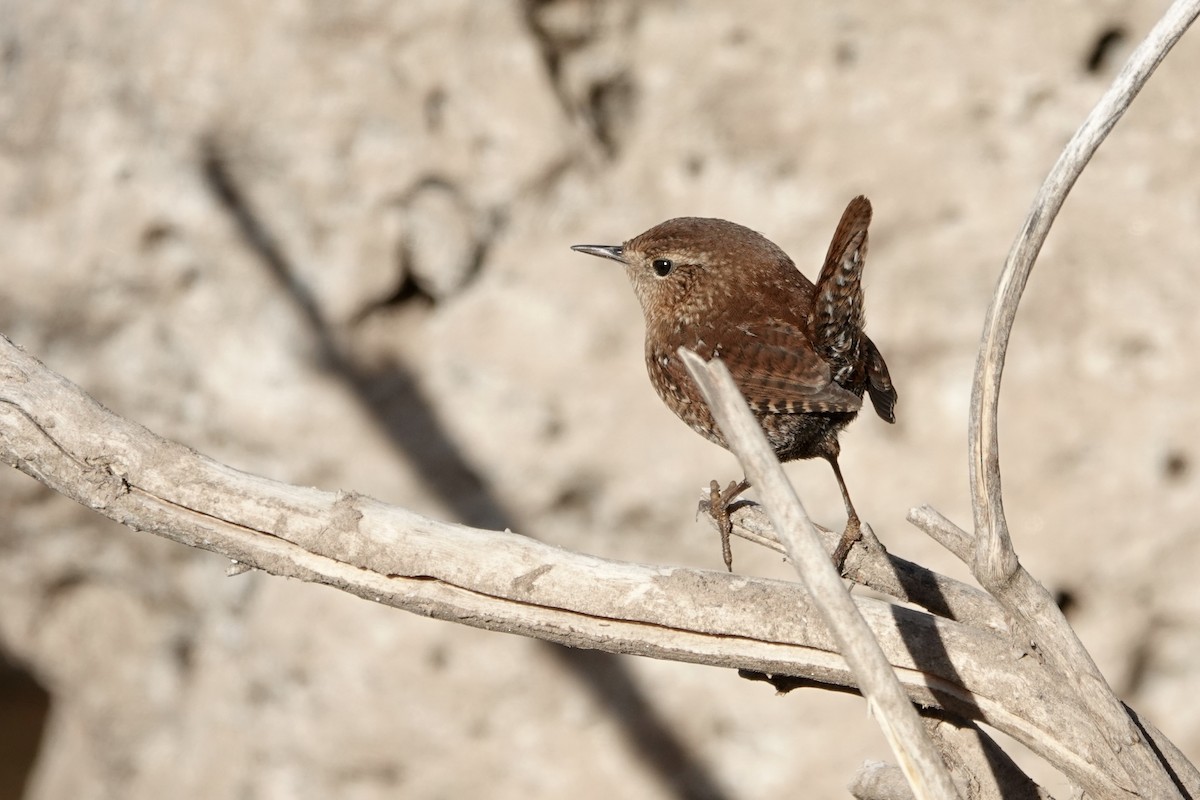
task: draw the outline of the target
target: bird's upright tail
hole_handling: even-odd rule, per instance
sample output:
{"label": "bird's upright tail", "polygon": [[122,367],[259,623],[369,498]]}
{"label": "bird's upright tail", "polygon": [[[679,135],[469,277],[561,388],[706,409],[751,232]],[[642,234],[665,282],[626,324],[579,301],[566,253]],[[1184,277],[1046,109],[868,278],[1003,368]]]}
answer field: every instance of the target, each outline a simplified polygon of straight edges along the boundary
{"label": "bird's upright tail", "polygon": [[859,360],[865,317],[861,278],[868,247],[868,228],[872,214],[871,204],[864,195],[851,200],[844,212],[833,236],[816,288],[810,328],[814,345],[833,368],[835,382],[844,383]]}

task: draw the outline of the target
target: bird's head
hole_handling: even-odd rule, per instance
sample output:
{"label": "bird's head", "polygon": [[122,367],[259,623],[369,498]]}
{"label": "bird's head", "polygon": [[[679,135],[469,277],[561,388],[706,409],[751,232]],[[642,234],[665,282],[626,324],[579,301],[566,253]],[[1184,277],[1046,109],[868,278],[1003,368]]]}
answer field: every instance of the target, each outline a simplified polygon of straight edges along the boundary
{"label": "bird's head", "polygon": [[667,318],[686,324],[693,321],[686,316],[737,303],[749,287],[761,285],[772,275],[777,275],[782,267],[794,272],[795,267],[785,253],[762,235],[746,227],[721,219],[711,218],[681,217],[668,220],[619,245],[575,245],[573,250],[610,259],[623,264],[649,324],[657,318]]}

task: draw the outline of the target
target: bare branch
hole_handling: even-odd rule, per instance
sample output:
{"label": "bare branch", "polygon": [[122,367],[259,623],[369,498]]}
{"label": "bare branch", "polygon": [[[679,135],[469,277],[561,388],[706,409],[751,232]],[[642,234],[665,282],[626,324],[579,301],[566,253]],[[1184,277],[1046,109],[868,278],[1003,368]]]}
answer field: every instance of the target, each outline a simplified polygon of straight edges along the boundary
{"label": "bare branch", "polygon": [[803,508],[764,435],[724,364],[717,358],[708,363],[686,348],[680,348],[679,354],[702,393],[729,446],[744,467],[747,477],[764,498],[776,531],[824,621],[832,631],[896,757],[917,798],[946,800],[959,796],[942,761],[922,725],[921,720],[903,690],[887,658],[834,567],[816,529]]}
{"label": "bare branch", "polygon": [[1125,787],[1146,797],[1179,798],[1177,786],[1142,738],[1082,644],[1061,615],[1048,592],[1022,569],[1013,549],[1003,510],[998,447],[998,402],[1005,355],[1020,298],[1041,247],[1060,208],[1082,170],[1167,53],[1200,13],[1200,0],[1177,0],[1130,58],[1126,66],[1067,145],[1039,191],[1004,266],[984,326],[973,387],[969,433],[970,479],[975,515],[975,546],[970,565],[979,583],[997,598],[1038,644],[1040,650],[1063,675],[1078,679],[1079,689],[1128,774]]}

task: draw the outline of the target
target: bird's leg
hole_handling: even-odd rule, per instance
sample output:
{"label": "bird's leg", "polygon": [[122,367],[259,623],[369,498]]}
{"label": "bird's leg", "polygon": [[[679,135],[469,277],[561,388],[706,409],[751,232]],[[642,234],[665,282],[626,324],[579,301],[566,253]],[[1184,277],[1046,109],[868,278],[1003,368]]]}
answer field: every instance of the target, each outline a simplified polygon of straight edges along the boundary
{"label": "bird's leg", "polygon": [[732,482],[722,491],[719,483],[715,480],[710,481],[709,498],[706,509],[704,501],[701,501],[701,510],[706,510],[711,514],[719,529],[721,540],[723,559],[728,571],[732,572],[732,556],[730,538],[732,531],[732,523],[730,518],[729,509],[734,500],[750,487],[750,482],[745,478],[739,482]]}
{"label": "bird's leg", "polygon": [[839,573],[841,573],[850,550],[862,537],[860,520],[854,508],[851,500],[835,454],[825,456],[833,470],[842,494],[848,518],[842,537],[834,551],[832,557],[833,562]]}

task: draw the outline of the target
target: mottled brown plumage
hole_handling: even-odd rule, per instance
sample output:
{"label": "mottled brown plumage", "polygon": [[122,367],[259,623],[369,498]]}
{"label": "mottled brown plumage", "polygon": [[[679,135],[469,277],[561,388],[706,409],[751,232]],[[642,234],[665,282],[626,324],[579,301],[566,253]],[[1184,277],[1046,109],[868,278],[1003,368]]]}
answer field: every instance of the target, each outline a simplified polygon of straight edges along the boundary
{"label": "mottled brown plumage", "polygon": [[[578,245],[574,250],[622,262],[642,307],[646,323],[646,362],[651,382],[667,406],[697,432],[724,447],[728,445],[676,352],[683,345],[706,359],[718,357],[726,364],[781,461],[822,457],[832,464],[848,513],[847,529],[834,557],[839,566],[859,534],[859,523],[838,465],[838,434],[859,412],[866,392],[880,418],[893,423],[896,394],[882,355],[865,333],[861,276],[867,250],[867,230],[871,217],[870,201],[860,195],[849,203],[837,228],[815,287],[780,248],[755,231],[725,220],[687,217],[668,220],[619,246]],[[749,485],[744,481],[721,491],[714,480],[709,505],[721,525],[725,563],[730,567],[728,505]]]}

